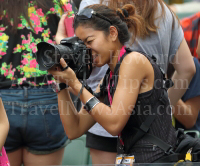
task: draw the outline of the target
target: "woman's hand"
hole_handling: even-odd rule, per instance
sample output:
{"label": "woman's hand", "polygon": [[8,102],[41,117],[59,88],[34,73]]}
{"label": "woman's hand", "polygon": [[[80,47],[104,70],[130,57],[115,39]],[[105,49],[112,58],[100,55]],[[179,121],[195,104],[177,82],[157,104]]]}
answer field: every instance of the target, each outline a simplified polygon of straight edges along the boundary
{"label": "woman's hand", "polygon": [[65,18],[68,17],[68,13],[64,14],[63,14],[59,22],[59,23],[57,31],[55,38],[57,44],[60,44],[60,41],[63,39],[68,37],[67,34],[64,21],[65,21]]}
{"label": "woman's hand", "polygon": [[57,82],[61,82],[66,84],[70,86],[73,90],[76,86],[76,84],[80,83],[76,76],[75,72],[69,67],[63,58],[61,58],[60,61],[61,66],[64,68],[67,68],[63,71],[59,70],[61,69],[53,68],[49,69],[48,72],[53,75],[53,76],[56,80]]}

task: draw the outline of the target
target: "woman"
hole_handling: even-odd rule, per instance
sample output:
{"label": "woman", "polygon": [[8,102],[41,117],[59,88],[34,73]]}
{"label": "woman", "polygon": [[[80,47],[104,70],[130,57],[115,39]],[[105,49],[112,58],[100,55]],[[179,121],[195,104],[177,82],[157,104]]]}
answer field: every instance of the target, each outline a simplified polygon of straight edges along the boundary
{"label": "woman", "polygon": [[[163,75],[159,67],[144,53],[132,52],[124,47],[125,43],[129,41],[130,37],[129,31],[132,32],[133,43],[136,35],[141,37],[145,34],[144,25],[144,19],[137,14],[134,6],[129,4],[124,6],[116,11],[109,8],[103,5],[95,5],[87,7],[76,15],[74,23],[75,34],[85,43],[87,47],[92,49],[93,61],[94,65],[98,67],[108,64],[110,70],[108,76],[117,75],[117,80],[112,77],[103,79],[108,87],[104,97],[109,100],[105,100],[107,105],[99,101],[84,88],[81,94],[80,98],[85,106],[78,114],[74,108],[68,110],[64,110],[71,101],[68,88],[59,92],[58,97],[60,116],[64,126],[66,133],[70,139],[74,139],[82,135],[92,126],[97,122],[105,128],[110,134],[115,135],[122,134],[119,137],[118,154],[124,153],[135,156],[135,162],[142,163],[154,162],[165,155],[165,151],[158,147],[153,147],[154,145],[143,139],[137,140],[132,147],[133,139],[135,133],[132,129],[133,126],[137,128],[141,125],[146,117],[152,112],[158,109],[161,114],[155,118],[148,132],[174,147],[176,141],[174,129],[171,120],[171,112],[168,97],[164,103],[160,103],[165,90],[162,83]],[[80,92],[82,85],[78,80],[73,70],[69,68],[62,58],[60,62],[65,71],[58,71],[54,69],[48,70],[58,82],[67,83],[76,95]],[[118,73],[114,70],[120,69]],[[160,83],[155,85],[155,81]],[[162,104],[162,108],[158,107]],[[148,108],[150,112],[146,112]]]}
{"label": "woman", "polygon": [[12,166],[20,166],[23,164],[24,166],[39,165],[61,165],[63,153],[68,140],[59,117],[58,112],[57,96],[49,85],[51,85],[54,80],[51,75],[47,75],[47,71],[43,71],[39,70],[39,66],[36,61],[37,42],[38,43],[42,41],[54,42],[54,37],[56,33],[60,17],[64,11],[68,11],[68,14],[72,15],[71,6],[66,0],[46,0],[42,1],[38,0],[2,0],[0,7],[0,22],[1,26],[0,31],[0,92],[2,95],[2,99],[10,124],[10,129],[5,143],[5,147]]}
{"label": "woman", "polygon": [[[137,42],[126,44],[136,51],[141,51],[145,53],[150,56],[154,55],[157,59],[157,63],[162,67],[166,74],[168,67],[169,63],[172,63],[176,70],[177,71],[173,78],[174,83],[175,81],[175,86],[169,90],[169,94],[170,100],[173,105],[180,99],[186,90],[195,72],[195,67],[193,61],[191,61],[192,57],[184,38],[183,32],[178,20],[173,14],[168,7],[164,4],[162,0],[111,0],[107,1],[103,0],[82,0],[80,5],[80,9],[82,9],[86,6],[91,5],[97,3],[103,3],[111,7],[121,7],[126,4],[131,3],[135,5],[139,14],[145,19],[145,26],[146,32],[143,38],[137,37],[136,40]],[[88,131],[87,138],[86,146],[90,148],[90,153],[92,156],[92,160],[94,164],[103,164],[106,162],[111,164],[114,160],[116,149],[116,139],[109,134],[97,123]],[[97,85],[97,80],[101,80],[107,69],[107,65],[100,68],[95,68],[88,81],[89,86],[95,90]]]}

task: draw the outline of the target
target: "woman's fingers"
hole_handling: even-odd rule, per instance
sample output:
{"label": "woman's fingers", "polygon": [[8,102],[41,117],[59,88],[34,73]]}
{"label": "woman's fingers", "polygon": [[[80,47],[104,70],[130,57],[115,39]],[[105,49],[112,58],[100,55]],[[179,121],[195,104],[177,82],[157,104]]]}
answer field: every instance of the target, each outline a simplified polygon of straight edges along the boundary
{"label": "woman's fingers", "polygon": [[67,67],[67,64],[63,58],[61,58],[60,61],[60,63],[63,68]]}

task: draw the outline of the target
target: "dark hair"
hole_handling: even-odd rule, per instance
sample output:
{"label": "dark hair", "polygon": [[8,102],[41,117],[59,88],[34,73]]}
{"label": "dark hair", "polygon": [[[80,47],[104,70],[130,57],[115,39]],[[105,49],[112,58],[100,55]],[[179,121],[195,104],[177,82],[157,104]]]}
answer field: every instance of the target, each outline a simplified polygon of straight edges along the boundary
{"label": "dark hair", "polygon": [[[111,20],[112,24],[112,26],[116,27],[118,31],[118,36],[120,43],[124,45],[125,43],[129,41],[130,37],[130,33],[128,32],[132,32],[133,36],[132,37],[132,42],[134,42],[136,36],[140,36],[142,37],[144,33],[144,29],[143,27],[144,21],[142,17],[137,14],[134,6],[130,4],[125,5],[122,9],[119,9],[115,10],[108,7],[104,5],[96,4],[87,7],[85,8],[90,8],[97,12],[98,13]],[[105,35],[109,34],[109,27],[111,26],[110,22],[96,16],[94,16],[91,18],[86,20],[82,20],[80,15],[80,17],[77,16],[74,21],[74,29],[76,30],[77,27],[81,25],[82,26],[89,26],[95,29],[96,30],[104,31]],[[127,11],[128,15],[125,14],[124,11]]]}
{"label": "dark hair", "polygon": [[[43,12],[47,12],[52,6],[53,8],[53,0],[0,0],[1,5],[0,6],[0,17],[4,23],[4,24],[9,25],[10,25],[10,20],[13,20],[13,24],[11,30],[12,32],[16,32],[18,24],[20,23],[20,16],[22,15],[28,22],[30,26],[31,27],[32,27],[30,21],[28,14],[28,4],[30,1],[34,2],[34,6],[35,4],[38,8],[42,8]],[[60,4],[61,2],[62,1],[58,0],[59,2]]]}
{"label": "dark hair", "polygon": [[[103,3],[110,7],[115,8],[121,8],[123,5],[128,4],[132,4],[136,7],[138,14],[142,16],[143,17],[145,21],[143,25],[145,29],[143,36],[145,37],[149,35],[150,32],[157,32],[157,30],[159,27],[155,25],[155,20],[165,16],[165,11],[164,4],[166,5],[172,14],[173,15],[173,19],[178,19],[178,17],[176,15],[168,6],[163,0],[100,0],[101,5]],[[156,17],[156,14],[158,7],[159,4],[162,10],[161,15]],[[173,28],[174,26],[174,20],[173,22]]]}

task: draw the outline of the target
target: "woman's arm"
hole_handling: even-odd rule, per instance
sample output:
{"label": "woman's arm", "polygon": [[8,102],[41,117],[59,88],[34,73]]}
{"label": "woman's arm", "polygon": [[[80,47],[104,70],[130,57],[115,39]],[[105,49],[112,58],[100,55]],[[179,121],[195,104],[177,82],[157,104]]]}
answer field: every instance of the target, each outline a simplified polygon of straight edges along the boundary
{"label": "woman's arm", "polygon": [[[69,88],[58,93],[58,103],[60,115],[61,120],[65,130],[69,138],[70,139],[74,139],[79,137],[85,133],[91,127],[96,123],[94,119],[92,118],[90,114],[89,114],[82,108],[79,114],[77,111],[73,104],[73,103],[70,97],[69,92],[73,92],[74,95],[77,95],[74,90],[70,87]],[[100,90],[100,84],[102,83],[103,79],[102,79],[96,90],[96,92],[99,92]],[[99,99],[99,100],[103,102],[103,99]]]}
{"label": "woman's arm", "polygon": [[200,35],[198,41],[197,50],[196,50],[199,60],[200,58]]}
{"label": "woman's arm", "polygon": [[1,99],[0,97],[0,134],[1,132],[0,137],[0,150],[1,152],[3,145],[4,147],[5,140],[6,140],[9,129],[9,124],[7,116]]}
{"label": "woman's arm", "polygon": [[[98,123],[106,129],[109,133],[113,135],[117,135],[122,131],[128,120],[129,119],[137,100],[138,96],[139,93],[151,90],[153,86],[154,82],[154,71],[152,66],[149,61],[145,56],[135,52],[132,52],[125,57],[120,66],[118,82],[113,98],[111,107],[106,106],[103,104],[99,104],[92,110],[91,115]],[[148,79],[146,86],[147,87],[142,87],[142,83],[146,79]]]}
{"label": "woman's arm", "polygon": [[175,73],[174,74],[172,77],[172,81],[174,82],[174,86],[168,90],[168,92],[171,104],[172,105],[174,106],[183,95],[186,91],[196,71],[196,69],[194,63],[193,58],[191,54],[185,39],[183,39],[177,52],[174,58],[172,63],[175,69]]}
{"label": "woman's arm", "polygon": [[176,119],[183,125],[184,125],[186,129],[188,129],[192,128],[195,124],[199,113],[200,107],[200,96],[199,96],[192,98],[184,102],[181,100],[179,100],[175,107],[173,109],[173,114]]}
{"label": "woman's arm", "polygon": [[74,106],[72,101],[68,90],[63,90],[58,93],[58,104],[60,116],[64,129],[70,140],[77,138],[84,134],[87,131],[96,123],[94,119],[82,108],[79,113]]}
{"label": "woman's arm", "polygon": [[[81,135],[87,131],[96,121],[106,129],[110,134],[115,135],[119,134],[126,124],[131,114],[137,99],[140,92],[142,81],[148,76],[150,71],[152,78],[154,74],[152,66],[146,57],[138,53],[131,53],[125,57],[120,67],[119,78],[117,88],[113,100],[111,107],[108,106],[102,103],[97,104],[92,110],[90,115],[86,110],[82,109],[78,114],[73,106],[69,107],[71,103],[69,93],[67,94],[62,90],[58,95],[59,109],[64,127],[67,134],[70,139],[73,139]],[[72,87],[74,91],[78,94],[82,86],[80,82],[72,76],[72,71],[69,67],[65,72],[53,71],[49,72],[56,78],[56,74],[58,79],[63,77],[62,83],[65,80],[70,80],[71,82],[68,81],[68,85]],[[91,94],[84,88],[82,93],[80,96],[81,101],[85,104],[93,95]],[[147,87],[146,91],[152,89],[154,81],[153,77]],[[66,65],[65,61],[61,61],[61,65],[64,67]],[[144,63],[145,60],[148,63]]]}

